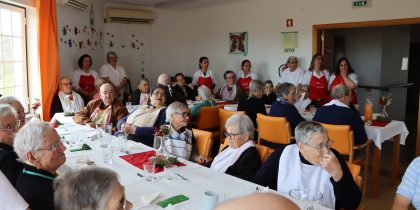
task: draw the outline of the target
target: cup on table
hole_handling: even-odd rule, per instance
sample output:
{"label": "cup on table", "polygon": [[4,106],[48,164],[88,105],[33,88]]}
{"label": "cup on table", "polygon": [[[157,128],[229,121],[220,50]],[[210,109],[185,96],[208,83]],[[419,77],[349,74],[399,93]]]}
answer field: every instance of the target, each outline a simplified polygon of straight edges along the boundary
{"label": "cup on table", "polygon": [[168,180],[172,180],[175,179],[177,171],[177,165],[173,164],[168,164],[164,166],[164,170],[165,176]]}
{"label": "cup on table", "polygon": [[293,198],[302,202],[304,206],[301,206],[303,210],[316,210],[321,204],[323,198],[323,194],[317,190],[303,189],[293,189],[289,191],[289,195]]}
{"label": "cup on table", "polygon": [[113,151],[111,145],[110,145],[106,147],[103,147],[102,150],[102,155],[104,163],[108,164],[112,164],[113,162],[112,157],[113,159]]}
{"label": "cup on table", "polygon": [[309,110],[310,108],[310,112],[313,116],[314,115],[317,109],[315,105],[310,105]]}
{"label": "cup on table", "polygon": [[204,197],[203,210],[211,210],[215,209],[219,202],[219,194],[217,192],[211,191],[208,191],[204,192]]}
{"label": "cup on table", "polygon": [[155,163],[149,160],[150,161],[148,161],[144,163],[143,164],[143,169],[145,173],[144,176],[146,181],[153,181],[155,173]]}

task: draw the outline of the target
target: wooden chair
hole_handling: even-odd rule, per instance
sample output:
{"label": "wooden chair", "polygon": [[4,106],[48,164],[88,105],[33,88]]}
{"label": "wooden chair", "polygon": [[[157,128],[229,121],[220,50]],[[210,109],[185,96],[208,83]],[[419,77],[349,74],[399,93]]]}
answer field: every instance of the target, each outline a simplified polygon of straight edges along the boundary
{"label": "wooden chair", "polygon": [[225,136],[224,133],[226,131],[225,126],[226,122],[228,118],[235,114],[245,114],[245,112],[243,111],[235,111],[225,110],[224,108],[220,108],[219,110],[220,128],[219,130],[220,134],[220,142],[221,144],[224,143]]}
{"label": "wooden chair", "polygon": [[278,144],[289,144],[291,140],[291,130],[290,125],[285,117],[275,117],[264,115],[259,113],[257,114],[258,136],[258,144],[262,146],[262,141],[266,141]]}
{"label": "wooden chair", "polygon": [[219,113],[219,108],[222,108],[221,104],[220,106],[205,107],[201,107],[199,113],[197,117],[196,123],[196,127],[195,128],[203,130],[215,130],[219,127],[220,123],[219,116],[218,111]]}
{"label": "wooden chair", "polygon": [[213,143],[212,138],[213,134],[210,132],[202,130],[196,129],[192,129],[197,145],[199,152],[200,155],[208,159],[210,159],[211,148]]}
{"label": "wooden chair", "polygon": [[[354,145],[354,135],[349,125],[337,125],[321,123],[328,131],[328,135],[329,139],[333,141],[332,148],[338,151],[341,155],[345,155],[349,156],[349,163],[358,164],[364,164],[363,187],[362,192],[365,193],[367,176],[368,176],[368,166],[370,151],[370,145],[373,140],[369,139],[364,144],[358,145]],[[365,151],[365,157],[360,158],[356,159],[354,157],[354,151],[356,150]]]}
{"label": "wooden chair", "polygon": [[[361,170],[361,166],[357,164],[349,163],[351,162],[346,161],[346,163],[349,169],[356,184],[359,188],[361,191],[363,186],[363,179],[360,175]],[[360,204],[357,210],[363,210],[364,208],[363,204]]]}

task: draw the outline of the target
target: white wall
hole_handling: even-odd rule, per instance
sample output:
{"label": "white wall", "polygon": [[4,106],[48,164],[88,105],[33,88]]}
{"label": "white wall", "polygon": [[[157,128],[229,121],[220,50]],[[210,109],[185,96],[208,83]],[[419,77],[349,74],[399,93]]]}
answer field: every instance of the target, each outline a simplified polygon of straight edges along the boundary
{"label": "white wall", "polygon": [[[301,66],[307,69],[312,53],[312,25],[321,24],[364,21],[419,17],[420,1],[412,0],[402,0],[397,2],[392,0],[381,0],[373,1],[372,7],[356,9],[351,9],[351,1],[341,1],[319,0],[315,1],[295,0],[291,1],[283,0],[248,0],[191,9],[156,9],[156,19],[152,26],[152,71],[148,76],[154,79],[160,72],[182,72],[191,74],[197,69],[199,56],[207,56],[210,60],[210,68],[216,71],[218,83],[222,83],[222,73],[228,69],[239,70],[241,60],[250,59],[253,65],[252,69],[263,79],[277,80],[278,76],[276,71],[279,65],[285,61],[288,56],[295,55],[301,59]],[[249,31],[249,54],[245,56],[228,54],[228,32]],[[299,48],[292,54],[283,54],[280,44],[280,33],[286,31],[299,31]],[[286,29],[285,24],[287,18],[294,18],[294,27]]]}
{"label": "white wall", "polygon": [[[79,57],[83,54],[88,54],[92,57],[93,63],[92,68],[96,70],[103,64],[105,59],[104,54],[102,39],[100,35],[104,28],[103,13],[104,4],[102,0],[92,0],[95,15],[94,24],[96,31],[93,35],[90,29],[90,8],[84,11],[83,11],[64,5],[57,4],[57,13],[58,35],[58,42],[60,58],[60,76],[72,76],[73,71],[78,68],[77,63]],[[77,45],[83,40],[83,47],[81,49],[73,44],[71,48],[66,43],[69,39],[74,40]],[[71,31],[67,30],[67,34],[63,35],[63,27],[67,26]],[[73,31],[76,26],[81,32],[76,35]],[[91,46],[87,46],[87,40],[91,41]],[[95,41],[97,41],[97,46],[93,46]],[[84,32],[84,27],[87,27]]]}

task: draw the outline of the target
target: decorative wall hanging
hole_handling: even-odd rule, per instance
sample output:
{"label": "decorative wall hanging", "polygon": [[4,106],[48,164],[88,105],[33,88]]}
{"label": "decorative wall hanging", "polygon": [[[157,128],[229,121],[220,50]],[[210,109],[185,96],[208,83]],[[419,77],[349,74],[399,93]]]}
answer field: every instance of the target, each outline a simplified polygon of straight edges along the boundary
{"label": "decorative wall hanging", "polygon": [[281,48],[283,48],[285,53],[293,53],[296,47],[297,49],[298,47],[298,32],[281,32]]}
{"label": "decorative wall hanging", "polygon": [[240,54],[247,55],[248,53],[248,32],[233,32],[229,33],[229,53],[234,54]]}

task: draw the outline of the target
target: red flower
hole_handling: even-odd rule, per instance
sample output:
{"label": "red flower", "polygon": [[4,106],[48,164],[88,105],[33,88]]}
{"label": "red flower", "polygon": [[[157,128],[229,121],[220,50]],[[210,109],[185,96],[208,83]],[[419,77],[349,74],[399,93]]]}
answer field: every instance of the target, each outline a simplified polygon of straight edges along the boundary
{"label": "red flower", "polygon": [[38,100],[40,99],[35,99],[35,101],[32,105],[32,109],[35,110],[37,110],[41,105],[40,101]]}

